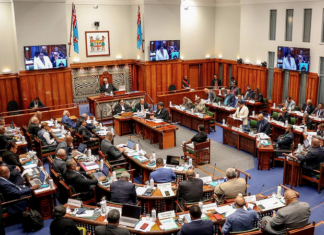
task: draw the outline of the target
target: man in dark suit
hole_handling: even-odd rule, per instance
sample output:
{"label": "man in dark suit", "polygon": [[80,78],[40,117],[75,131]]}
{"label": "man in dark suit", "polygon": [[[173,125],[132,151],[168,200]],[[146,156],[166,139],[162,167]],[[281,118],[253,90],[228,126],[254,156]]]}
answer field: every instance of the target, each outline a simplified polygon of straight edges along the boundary
{"label": "man in dark suit", "polygon": [[251,98],[250,99],[250,100],[254,100],[256,102],[262,102],[263,104],[263,96],[261,92],[260,93],[259,88],[255,88],[254,92]]}
{"label": "man in dark suit", "polygon": [[3,214],[2,209],[3,211],[2,206],[2,201],[0,197],[0,235],[5,235],[5,226],[3,222]]}
{"label": "man in dark suit", "polygon": [[282,109],[282,113],[281,111],[278,115],[277,121],[280,121],[284,123],[285,123],[287,120],[289,124],[291,123],[290,116],[290,115],[287,111],[287,107],[283,107]]}
{"label": "man in dark suit", "polygon": [[156,161],[156,170],[150,173],[150,175],[149,179],[153,178],[154,182],[158,183],[162,183],[171,182],[175,180],[176,179],[176,175],[171,168],[164,168],[164,162],[162,158],[158,158]]}
{"label": "man in dark suit", "polygon": [[237,86],[237,83],[235,82],[233,82],[233,87],[232,85],[231,94],[234,96],[238,96],[236,95],[241,94],[241,88]]}
{"label": "man in dark suit", "polygon": [[190,169],[186,172],[186,174],[187,180],[180,182],[179,185],[177,193],[177,199],[183,207],[185,203],[191,203],[198,202],[203,199],[203,181],[200,179],[195,178],[195,174],[194,170]]}
{"label": "man in dark suit", "polygon": [[262,133],[269,134],[270,132],[270,123],[265,119],[264,118],[263,114],[259,114],[258,116],[257,127],[257,133]]}
{"label": "man in dark suit", "polygon": [[76,125],[74,121],[70,118],[70,112],[68,110],[64,110],[63,112],[63,116],[61,121],[62,123],[63,124],[70,128],[75,129],[76,129]]}
{"label": "man in dark suit", "polygon": [[[85,113],[84,112],[81,116],[81,117],[78,118],[76,125],[76,129],[79,129],[80,125],[81,127],[82,120],[86,120],[86,122],[88,118],[88,115]],[[94,125],[92,122],[90,123],[87,122],[86,124],[86,126],[87,130],[91,131],[96,128],[96,126],[97,124]]]}
{"label": "man in dark suit", "polygon": [[158,102],[158,107],[157,105],[158,110],[153,114],[155,115],[151,115],[151,119],[163,119],[164,122],[168,122],[170,118],[168,110],[164,107],[164,103],[162,102]]}
{"label": "man in dark suit", "polygon": [[303,174],[313,176],[314,174],[313,170],[319,170],[319,167],[322,162],[324,162],[324,149],[320,146],[320,142],[319,139],[315,138],[313,138],[311,144],[312,148],[311,149],[307,154],[303,155],[296,155],[297,159],[302,162],[303,172]]}
{"label": "man in dark suit", "polygon": [[31,159],[28,159],[20,162],[20,158],[23,158],[27,155],[25,154],[24,154],[20,156],[16,154],[18,149],[17,144],[13,141],[9,141],[8,144],[7,150],[2,154],[2,158],[5,163],[10,165],[17,166],[20,168],[26,163],[31,161]]}
{"label": "man in dark suit", "polygon": [[247,85],[246,87],[247,89],[243,96],[244,100],[248,100],[252,98],[253,92],[253,91],[250,87],[250,85]]}
{"label": "man in dark suit", "polygon": [[59,205],[55,207],[53,213],[53,218],[54,218],[50,225],[50,234],[53,235],[63,235],[67,234],[72,235],[80,235],[80,231],[73,220],[69,219],[64,217],[66,213],[66,208],[63,206],[65,205]]}
{"label": "man in dark suit", "polygon": [[145,109],[145,110],[150,111],[150,108],[149,103],[148,105],[145,101],[145,99],[141,98],[139,104],[138,102],[135,106],[135,110],[136,112],[140,112]]}
{"label": "man in dark suit", "polygon": [[66,153],[64,149],[59,149],[54,160],[53,161],[53,169],[58,173],[62,175],[64,171],[66,168]]}
{"label": "man in dark suit", "polygon": [[177,235],[198,235],[196,234],[203,235],[210,235],[214,234],[214,226],[212,220],[201,220],[202,211],[201,210],[198,205],[194,205],[190,207],[189,211],[191,219],[191,222],[183,225]]}
{"label": "man in dark suit", "polygon": [[315,110],[315,106],[311,103],[313,102],[309,99],[305,102],[307,103],[304,103],[301,109],[301,111],[302,113],[307,112],[309,114],[313,114],[311,113]]}
{"label": "man in dark suit", "polygon": [[235,96],[232,95],[230,89],[227,90],[227,95],[225,96],[223,104],[226,106],[233,107],[234,107],[235,103]]}
{"label": "man in dark suit", "polygon": [[95,235],[130,235],[129,230],[125,228],[118,227],[119,223],[120,215],[119,211],[115,209],[113,209],[109,211],[107,217],[108,224],[105,226],[97,226],[95,229]]}
{"label": "man in dark suit", "polygon": [[245,100],[243,99],[241,94],[239,94],[238,93],[237,98],[235,101],[234,107],[237,108],[239,107],[238,101],[240,101],[244,104],[242,105],[245,105]]}
{"label": "man in dark suit", "polygon": [[4,134],[5,134],[5,128],[6,127],[2,126],[0,128],[0,150],[6,149],[7,147],[8,141]]}
{"label": "man in dark suit", "polygon": [[99,139],[97,138],[93,138],[94,134],[93,134],[86,128],[87,122],[86,124],[86,120],[82,120],[81,122],[81,126],[79,127],[78,132],[83,138],[84,141],[95,141]]}
{"label": "man in dark suit", "polygon": [[100,86],[100,93],[106,93],[110,94],[113,91],[117,91],[117,88],[112,84],[108,83],[108,79],[106,78],[104,78],[103,81],[103,85]]}
{"label": "man in dark suit", "polygon": [[274,212],[272,217],[266,216],[262,218],[262,226],[267,233],[275,235],[282,234],[286,234],[286,228],[300,228],[306,226],[309,222],[309,218],[311,213],[309,204],[305,202],[298,202],[296,192],[290,189],[285,191],[284,196],[286,202],[286,206],[280,209],[276,212]]}
{"label": "man in dark suit", "polygon": [[130,106],[121,99],[120,101],[119,99],[119,103],[115,105],[114,112],[114,114],[118,114],[124,112],[130,112],[132,111],[132,107]]}
{"label": "man in dark suit", "polygon": [[[37,189],[41,186],[40,185],[36,185],[31,187],[23,187],[23,185],[16,185],[13,183],[9,181],[10,172],[8,167],[6,166],[1,166],[0,169],[0,186],[1,192],[5,200],[5,201],[9,201],[21,198],[32,194],[32,190]],[[8,205],[7,209],[10,214],[18,213],[23,211],[25,210],[27,205],[26,201],[22,201]]]}
{"label": "man in dark suit", "polygon": [[205,131],[205,126],[202,124],[201,123],[198,127],[198,133],[192,137],[193,138],[185,143],[185,144],[189,144],[193,142],[198,143],[204,142],[206,141],[208,136],[207,135]]}
{"label": "man in dark suit", "polygon": [[43,103],[41,102],[43,101],[40,101],[39,97],[37,97],[32,101],[31,102],[28,108],[31,109],[40,108],[45,107]]}
{"label": "man in dark suit", "polygon": [[311,114],[313,116],[321,118],[324,118],[324,114],[323,103],[319,103],[318,106],[319,107],[315,109]]}
{"label": "man in dark suit", "polygon": [[130,178],[130,174],[126,171],[122,172],[119,180],[114,182],[110,185],[110,189],[111,199],[112,202],[130,204],[136,204],[136,202],[137,196],[135,186],[134,184],[129,182]]}
{"label": "man in dark suit", "polygon": [[293,126],[292,125],[288,125],[284,134],[278,137],[278,140],[276,144],[276,149],[291,149],[291,146],[294,140]]}
{"label": "man in dark suit", "polygon": [[41,121],[42,117],[42,113],[39,111],[38,111],[29,119],[28,126],[31,124],[34,117],[38,118],[39,122]]}
{"label": "man in dark suit", "polygon": [[3,161],[1,156],[0,159],[0,167],[3,166],[7,166],[9,168],[10,174],[9,181],[17,185],[21,185],[23,184],[25,180],[21,177],[21,173],[20,175],[21,170],[18,166],[10,165],[9,165],[4,162]]}
{"label": "man in dark suit", "polygon": [[31,135],[36,136],[38,135],[39,127],[39,121],[37,117],[33,117],[32,120],[31,124],[28,127],[28,131]]}
{"label": "man in dark suit", "polygon": [[113,136],[114,135],[110,132],[108,132],[105,137],[106,138],[102,140],[101,145],[101,150],[107,157],[108,161],[111,161],[124,159],[123,152],[126,150],[123,148],[117,147],[112,144]]}
{"label": "man in dark suit", "polygon": [[217,97],[214,91],[210,90],[207,88],[205,88],[204,91],[205,92],[207,96],[207,100],[211,103],[217,102]]}
{"label": "man in dark suit", "polygon": [[221,81],[218,77],[217,74],[214,74],[214,76],[212,80],[211,86],[213,87],[217,87],[221,86]]}
{"label": "man in dark suit", "polygon": [[59,149],[64,149],[66,153],[67,157],[68,158],[72,157],[73,140],[73,137],[69,135],[66,135],[64,140],[60,142],[59,143],[56,148],[55,153],[56,156]]}
{"label": "man in dark suit", "polygon": [[305,126],[308,130],[312,130],[313,129],[313,125],[312,125],[313,123],[311,118],[310,118],[308,113],[306,111],[303,116],[301,124]]}
{"label": "man in dark suit", "polygon": [[185,75],[182,81],[182,89],[191,89],[191,86],[189,81],[187,77],[187,75]]}
{"label": "man in dark suit", "polygon": [[77,169],[77,164],[73,158],[66,160],[66,168],[64,172],[63,173],[63,177],[68,185],[72,185],[76,191],[77,193],[81,193],[81,196],[83,200],[89,199],[93,197],[93,188],[95,188],[98,182],[98,181],[102,181],[106,179],[105,175],[101,177],[97,180],[98,179],[88,179],[86,176],[92,173],[91,171],[87,172],[82,171],[78,172]]}

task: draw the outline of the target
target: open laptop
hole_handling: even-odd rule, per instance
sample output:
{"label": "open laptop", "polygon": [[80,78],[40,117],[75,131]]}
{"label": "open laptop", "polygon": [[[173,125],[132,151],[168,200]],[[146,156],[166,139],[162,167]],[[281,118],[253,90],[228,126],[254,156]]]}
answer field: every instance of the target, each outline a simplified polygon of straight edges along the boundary
{"label": "open laptop", "polygon": [[44,183],[45,179],[45,174],[42,170],[40,173],[40,175],[39,179],[34,179],[31,181],[30,182],[31,186],[40,185],[42,185]]}
{"label": "open laptop", "polygon": [[127,144],[125,148],[125,152],[128,153],[126,152],[130,152],[134,151],[135,144],[132,140],[128,139]]}
{"label": "open laptop", "polygon": [[167,155],[166,163],[165,167],[172,168],[177,168],[175,167],[180,165],[180,156],[177,156]]}
{"label": "open laptop", "polygon": [[141,212],[141,207],[139,206],[127,204],[123,204],[122,211],[122,215],[121,215],[119,223],[122,225],[129,227],[135,227],[136,223],[140,220]]}
{"label": "open laptop", "polygon": [[87,148],[86,145],[85,145],[81,143],[80,143],[76,152],[77,153],[77,157],[82,155],[85,154],[86,148]]}
{"label": "open laptop", "polygon": [[96,172],[92,175],[98,180],[100,177],[104,176],[108,176],[109,174],[109,169],[107,165],[105,164],[104,163],[102,172],[98,171],[100,172]]}

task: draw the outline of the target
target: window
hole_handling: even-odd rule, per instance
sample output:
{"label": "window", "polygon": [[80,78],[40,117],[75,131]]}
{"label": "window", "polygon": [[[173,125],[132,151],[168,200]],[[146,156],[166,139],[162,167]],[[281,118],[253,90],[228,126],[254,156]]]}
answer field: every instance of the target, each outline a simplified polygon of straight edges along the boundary
{"label": "window", "polygon": [[310,42],[311,30],[312,11],[312,9],[304,9],[304,21],[303,38],[303,42]]}
{"label": "window", "polygon": [[322,29],[321,42],[323,42],[324,44],[324,8],[323,10],[322,23]]}
{"label": "window", "polygon": [[320,69],[319,76],[320,80],[319,78],[318,97],[318,103],[323,102],[324,100],[324,92],[320,92],[323,90],[324,86],[324,57],[320,57]]}
{"label": "window", "polygon": [[295,10],[291,9],[287,9],[286,12],[286,26],[285,41],[292,41],[293,22],[293,11]]}
{"label": "window", "polygon": [[276,24],[277,14],[277,10],[270,10],[270,19],[269,36],[269,40],[276,40]]}

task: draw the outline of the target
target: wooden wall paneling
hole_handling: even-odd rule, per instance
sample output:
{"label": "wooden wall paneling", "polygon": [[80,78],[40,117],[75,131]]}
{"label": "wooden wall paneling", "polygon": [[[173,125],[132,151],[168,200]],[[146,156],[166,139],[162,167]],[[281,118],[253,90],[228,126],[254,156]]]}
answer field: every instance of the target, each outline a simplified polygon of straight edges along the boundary
{"label": "wooden wall paneling", "polygon": [[282,103],[283,85],[283,70],[275,68],[274,70],[273,77],[273,89],[272,102],[277,104],[275,105]]}
{"label": "wooden wall paneling", "polygon": [[60,104],[59,101],[59,90],[58,92],[59,88],[60,90],[57,76],[57,74],[53,74],[52,76],[51,74],[52,87],[52,91],[53,103],[54,105],[58,105]]}
{"label": "wooden wall paneling", "polygon": [[138,81],[137,80],[138,85],[138,87],[137,85],[138,90],[143,91],[145,90],[144,83],[144,75],[143,66],[141,65],[139,66],[137,66],[137,73],[138,71],[137,75]]}
{"label": "wooden wall paneling", "polygon": [[29,101],[28,99],[27,104],[26,109],[27,109],[30,102],[37,96],[36,87],[36,75],[32,75],[30,76],[29,77],[29,81],[28,81],[30,85],[29,96]]}
{"label": "wooden wall paneling", "polygon": [[169,87],[172,83],[172,68],[171,64],[167,64],[167,86],[166,90],[169,90]]}
{"label": "wooden wall paneling", "polygon": [[300,76],[299,72],[294,71],[290,71],[289,76],[288,94],[296,103],[297,104],[299,104],[299,100],[300,84]]}
{"label": "wooden wall paneling", "polygon": [[68,104],[73,103],[73,95],[72,80],[72,76],[70,72],[65,72],[64,75],[65,87],[66,103]]}
{"label": "wooden wall paneling", "polygon": [[228,87],[229,85],[229,65],[225,63],[223,63],[223,76],[222,81],[223,81],[222,85]]}
{"label": "wooden wall paneling", "polygon": [[151,92],[152,96],[151,94],[152,99],[156,101],[157,100],[156,97],[157,94],[156,94],[158,82],[157,84],[157,66],[159,65],[152,65],[154,66],[150,66],[151,70]]}
{"label": "wooden wall paneling", "polygon": [[153,98],[151,90],[151,66],[145,66],[145,90],[148,95],[155,101]]}
{"label": "wooden wall paneling", "polygon": [[[181,64],[179,63],[173,63],[171,64],[172,70],[172,84],[173,84],[178,88],[176,89],[181,89],[182,78],[181,77]],[[188,77],[190,80],[189,76]]]}
{"label": "wooden wall paneling", "polygon": [[63,84],[65,84],[64,78],[64,74],[62,73],[58,73],[57,76],[59,86],[57,87],[59,87],[58,92],[59,90],[59,104],[66,104],[67,102],[66,103],[65,89],[63,88]]}
{"label": "wooden wall paneling", "polygon": [[157,65],[156,68],[156,81],[157,83],[155,95],[156,97],[157,92],[161,92],[162,90],[163,82],[162,84],[163,79],[162,74],[162,65]]}
{"label": "wooden wall paneling", "polygon": [[21,96],[22,103],[22,107],[20,108],[24,109],[28,108],[29,105],[28,101],[30,100],[30,92],[31,88],[30,87],[29,76],[25,76],[23,77],[19,77],[19,88]]}
{"label": "wooden wall paneling", "polygon": [[36,96],[33,98],[39,97],[42,102],[45,102],[45,98],[44,85],[44,76],[42,75],[38,75],[40,76],[37,76],[36,82],[35,87],[36,85]]}
{"label": "wooden wall paneling", "polygon": [[6,79],[4,78],[0,80],[0,107],[2,112],[7,111],[7,105],[8,103],[6,93],[7,88],[6,87]]}
{"label": "wooden wall paneling", "polygon": [[[190,64],[189,67],[189,73],[188,78],[190,82],[191,87],[194,88],[198,87],[200,86],[199,81],[201,78],[201,74],[199,74],[199,64]],[[202,71],[201,72],[202,74]]]}
{"label": "wooden wall paneling", "polygon": [[214,64],[214,74],[217,74],[218,77],[220,77],[219,71],[220,72],[219,66],[219,62],[217,61],[215,61]]}
{"label": "wooden wall paneling", "polygon": [[53,100],[53,98],[52,93],[53,95],[52,88],[52,79],[50,75],[49,74],[45,74],[44,77],[44,81],[45,87],[44,85],[45,99],[42,101],[48,106],[52,106],[54,105]]}
{"label": "wooden wall paneling", "polygon": [[[317,106],[318,97],[318,93],[319,79],[318,74],[314,73],[308,73],[307,76],[307,82],[306,95],[306,99],[311,99],[313,104],[316,106]],[[323,102],[322,100],[321,102]]]}
{"label": "wooden wall paneling", "polygon": [[238,65],[236,64],[232,64],[232,76],[236,78],[237,80],[238,74]]}
{"label": "wooden wall paneling", "polygon": [[19,90],[18,80],[18,76],[13,77],[15,78],[10,78],[11,83],[11,87],[9,89],[13,94],[13,100],[17,101],[19,108],[21,108],[21,98]]}
{"label": "wooden wall paneling", "polygon": [[164,92],[168,90],[168,82],[167,69],[167,67],[168,69],[167,64],[162,64],[161,67],[161,81],[160,83],[161,89],[160,91]]}
{"label": "wooden wall paneling", "polygon": [[130,66],[131,70],[131,90],[134,91],[138,90],[138,76],[137,78],[138,73],[137,69],[137,65],[134,64]]}

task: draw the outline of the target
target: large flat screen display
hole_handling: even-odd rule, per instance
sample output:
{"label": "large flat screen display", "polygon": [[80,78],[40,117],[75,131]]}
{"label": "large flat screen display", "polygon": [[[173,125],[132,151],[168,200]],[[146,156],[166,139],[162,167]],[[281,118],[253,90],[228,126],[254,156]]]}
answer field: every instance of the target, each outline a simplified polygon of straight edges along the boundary
{"label": "large flat screen display", "polygon": [[160,41],[150,41],[150,61],[160,61],[178,59],[180,58],[180,40],[162,40]]}
{"label": "large flat screen display", "polygon": [[37,70],[57,68],[63,68],[68,66],[67,61],[67,52],[65,43],[60,45],[47,45],[29,46],[25,46],[24,49],[24,53],[25,69],[28,70]]}
{"label": "large flat screen display", "polygon": [[310,49],[306,48],[286,47],[279,46],[278,48],[277,59],[277,68],[280,68],[285,70],[289,70],[305,72],[309,72],[310,60]]}

